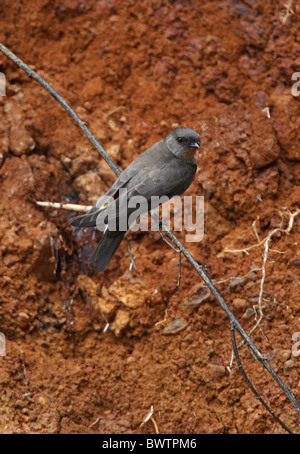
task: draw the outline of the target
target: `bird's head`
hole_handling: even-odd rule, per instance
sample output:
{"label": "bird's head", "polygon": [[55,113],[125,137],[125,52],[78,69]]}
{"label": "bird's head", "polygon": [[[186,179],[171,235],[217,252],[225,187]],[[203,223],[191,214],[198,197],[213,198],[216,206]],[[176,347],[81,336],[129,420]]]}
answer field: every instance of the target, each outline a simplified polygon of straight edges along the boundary
{"label": "bird's head", "polygon": [[177,157],[181,159],[191,159],[194,155],[196,151],[200,146],[201,141],[200,137],[198,133],[192,129],[184,127],[180,127],[173,130],[166,136],[164,140],[168,149]]}

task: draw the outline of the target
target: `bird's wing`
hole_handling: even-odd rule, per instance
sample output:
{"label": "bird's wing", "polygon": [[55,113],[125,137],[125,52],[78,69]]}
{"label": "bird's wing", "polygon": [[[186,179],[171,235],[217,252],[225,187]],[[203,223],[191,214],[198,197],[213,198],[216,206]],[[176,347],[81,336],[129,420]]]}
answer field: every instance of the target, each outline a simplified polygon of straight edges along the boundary
{"label": "bird's wing", "polygon": [[121,188],[125,187],[128,182],[138,173],[139,169],[131,166],[128,166],[120,175],[116,181],[106,193],[98,199],[95,205],[86,213],[82,215],[73,218],[69,221],[72,226],[77,228],[88,227],[96,226],[96,223],[98,215],[109,207],[110,205],[115,203],[115,198],[118,192]]}
{"label": "bird's wing", "polygon": [[97,226],[103,228],[105,224],[103,223],[104,215],[109,217],[110,225],[115,227],[115,220],[120,225],[125,226],[127,222],[128,218],[131,213],[137,212],[137,216],[152,209],[154,209],[160,204],[166,201],[162,199],[156,203],[150,198],[154,196],[158,197],[167,196],[169,200],[176,195],[182,194],[190,185],[194,177],[196,169],[196,164],[184,162],[178,160],[170,162],[166,162],[159,166],[154,165],[151,170],[145,169],[140,170],[138,174],[132,178],[126,187],[126,191],[108,207],[101,214],[101,222],[99,217],[97,221]]}
{"label": "bird's wing", "polygon": [[165,195],[170,198],[176,195],[182,194],[190,185],[194,177],[197,168],[196,163],[190,162],[188,163],[178,159],[176,159],[165,163],[158,169],[154,168],[148,173],[146,178],[142,180],[135,186],[136,194],[144,196],[149,202],[152,196],[161,196]]}

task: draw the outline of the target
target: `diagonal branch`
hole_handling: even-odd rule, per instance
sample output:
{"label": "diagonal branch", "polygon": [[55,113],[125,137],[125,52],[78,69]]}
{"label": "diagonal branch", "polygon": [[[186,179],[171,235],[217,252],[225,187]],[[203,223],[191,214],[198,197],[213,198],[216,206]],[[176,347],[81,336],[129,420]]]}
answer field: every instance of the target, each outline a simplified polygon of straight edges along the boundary
{"label": "diagonal branch", "polygon": [[234,324],[231,324],[231,337],[233,348],[234,354],[235,354],[238,366],[245,380],[252,391],[259,401],[264,405],[267,410],[286,431],[291,434],[292,433],[290,430],[273,411],[266,403],[259,394],[253,386],[246,373],[243,367],[239,356],[238,347],[236,343],[235,334],[235,328]]}

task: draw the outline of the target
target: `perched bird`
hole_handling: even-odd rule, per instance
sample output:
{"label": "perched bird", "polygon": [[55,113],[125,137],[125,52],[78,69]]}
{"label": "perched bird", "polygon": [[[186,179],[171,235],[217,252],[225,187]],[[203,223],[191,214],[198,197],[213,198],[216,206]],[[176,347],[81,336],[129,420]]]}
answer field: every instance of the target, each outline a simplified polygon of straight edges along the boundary
{"label": "perched bird", "polygon": [[[200,144],[200,137],[198,133],[190,128],[181,127],[173,130],[163,139],[153,145],[137,157],[120,175],[104,196],[100,197],[96,203],[87,213],[71,219],[70,224],[77,229],[84,227],[97,227],[105,233],[90,258],[90,265],[100,272],[104,270],[120,244],[130,226],[127,222],[131,214],[134,218],[136,207],[132,208],[130,202],[136,197],[142,197],[147,201],[144,205],[144,212],[154,208],[150,203],[153,196],[159,197],[166,196],[170,199],[176,195],[182,194],[190,185],[196,173],[197,163],[194,155]],[[136,218],[141,214],[140,210]],[[131,224],[134,219],[130,219]]]}

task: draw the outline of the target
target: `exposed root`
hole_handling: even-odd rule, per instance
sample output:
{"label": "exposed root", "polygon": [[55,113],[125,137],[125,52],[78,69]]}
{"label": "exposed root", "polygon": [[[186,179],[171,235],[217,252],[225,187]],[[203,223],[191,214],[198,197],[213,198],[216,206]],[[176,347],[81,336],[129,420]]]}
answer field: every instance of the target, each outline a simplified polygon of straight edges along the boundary
{"label": "exposed root", "polygon": [[[249,332],[249,336],[259,327],[263,317],[263,312],[262,305],[263,299],[264,287],[266,276],[266,264],[268,259],[268,255],[269,251],[283,254],[285,252],[274,250],[269,247],[272,237],[279,232],[283,233],[287,235],[291,232],[294,222],[295,218],[300,214],[300,209],[298,209],[292,213],[286,207],[282,215],[282,225],[284,220],[284,215],[287,214],[288,216],[288,226],[285,228],[279,227],[271,231],[263,240],[259,240],[259,237],[255,227],[255,220],[253,224],[252,224],[258,243],[242,249],[225,249],[219,256],[223,257],[225,253],[244,253],[248,254],[250,250],[264,245],[264,249],[262,267],[260,268],[262,275],[260,283],[260,288],[257,306],[254,307],[255,315],[255,324]],[[230,369],[232,365],[234,357],[234,353],[232,352],[229,366],[228,370],[231,375]],[[243,340],[238,347],[240,347],[244,344]],[[256,307],[258,308],[258,312],[256,311]],[[264,337],[266,337],[263,332],[262,333]]]}

